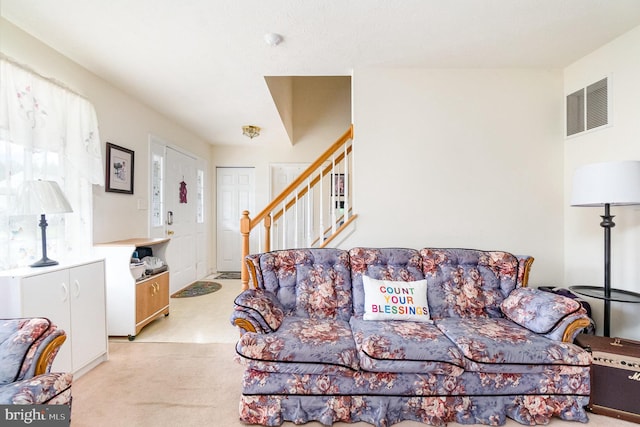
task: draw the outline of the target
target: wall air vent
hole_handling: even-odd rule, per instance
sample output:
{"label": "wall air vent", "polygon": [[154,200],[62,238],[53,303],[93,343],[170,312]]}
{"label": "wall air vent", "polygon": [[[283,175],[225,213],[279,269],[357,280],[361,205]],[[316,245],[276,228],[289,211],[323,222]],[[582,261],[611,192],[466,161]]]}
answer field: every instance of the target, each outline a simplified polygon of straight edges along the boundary
{"label": "wall air vent", "polygon": [[570,136],[609,124],[608,103],[608,79],[605,78],[566,96],[566,136]]}

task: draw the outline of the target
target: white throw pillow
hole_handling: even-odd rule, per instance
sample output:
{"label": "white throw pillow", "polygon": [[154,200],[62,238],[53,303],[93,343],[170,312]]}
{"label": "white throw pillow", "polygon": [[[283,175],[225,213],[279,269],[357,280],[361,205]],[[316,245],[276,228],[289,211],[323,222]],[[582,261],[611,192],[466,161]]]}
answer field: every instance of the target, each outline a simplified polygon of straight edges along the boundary
{"label": "white throw pillow", "polygon": [[426,279],[411,282],[380,280],[374,279],[367,276],[362,276],[365,296],[365,312],[363,316],[363,320],[403,320],[431,322],[427,301],[427,283]]}

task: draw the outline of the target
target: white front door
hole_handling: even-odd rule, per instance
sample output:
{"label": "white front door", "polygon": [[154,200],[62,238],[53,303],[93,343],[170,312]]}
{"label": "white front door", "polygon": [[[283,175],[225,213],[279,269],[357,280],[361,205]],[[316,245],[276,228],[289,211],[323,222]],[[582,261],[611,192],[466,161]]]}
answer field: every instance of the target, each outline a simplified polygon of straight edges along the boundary
{"label": "white front door", "polygon": [[166,178],[164,182],[165,219],[167,236],[171,238],[166,251],[166,257],[170,272],[170,293],[172,294],[190,284],[197,279],[197,237],[196,217],[197,213],[197,198],[196,159],[167,146],[166,151]]}
{"label": "white front door", "polygon": [[243,211],[248,210],[251,215],[256,215],[255,208],[255,177],[254,168],[247,168],[217,167],[217,234],[217,268],[218,272],[240,271],[242,259],[241,246],[240,220]]}

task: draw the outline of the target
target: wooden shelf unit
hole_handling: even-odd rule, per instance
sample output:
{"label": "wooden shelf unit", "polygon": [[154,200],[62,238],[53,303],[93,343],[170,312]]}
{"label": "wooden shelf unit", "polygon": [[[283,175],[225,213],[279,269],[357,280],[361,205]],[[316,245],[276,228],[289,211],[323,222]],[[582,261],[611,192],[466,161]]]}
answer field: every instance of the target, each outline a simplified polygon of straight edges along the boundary
{"label": "wooden shelf unit", "polygon": [[130,272],[130,263],[133,252],[142,247],[151,247],[154,256],[165,261],[166,249],[171,239],[167,238],[150,239],[146,238],[134,238],[99,244],[95,246],[97,254],[105,258],[106,262],[107,312],[107,328],[109,336],[126,336],[132,341],[143,327],[160,317],[169,315],[169,270],[154,275],[148,276],[136,281]]}

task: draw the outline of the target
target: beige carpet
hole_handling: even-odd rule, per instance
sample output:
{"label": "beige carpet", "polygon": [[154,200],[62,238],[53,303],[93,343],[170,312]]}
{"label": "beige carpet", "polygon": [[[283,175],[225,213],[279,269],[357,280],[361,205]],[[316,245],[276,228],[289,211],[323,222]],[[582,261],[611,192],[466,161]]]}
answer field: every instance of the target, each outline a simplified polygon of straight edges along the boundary
{"label": "beige carpet", "polygon": [[[242,368],[234,359],[234,345],[227,343],[220,344],[127,342],[110,341],[110,359],[74,382],[73,388],[72,427],[125,426],[129,427],[188,426],[236,427],[246,426],[238,420],[238,407]],[[633,427],[638,425],[601,416],[591,415],[590,427]],[[549,425],[553,427],[581,427],[583,424],[553,419]],[[395,425],[399,427],[424,427],[427,425],[415,422],[406,421]],[[334,427],[372,427],[365,423],[346,424],[337,422]],[[510,427],[521,426],[510,419],[506,425]],[[313,422],[305,425],[309,427],[319,427],[321,423]],[[461,427],[456,423],[450,423],[448,427]],[[294,423],[284,423],[288,427]]]}
{"label": "beige carpet", "polygon": [[238,420],[238,407],[242,367],[234,361],[234,344],[197,344],[126,342],[110,342],[110,359],[75,381],[73,387],[72,426],[82,427],[117,426],[228,426],[241,425]]}

